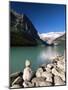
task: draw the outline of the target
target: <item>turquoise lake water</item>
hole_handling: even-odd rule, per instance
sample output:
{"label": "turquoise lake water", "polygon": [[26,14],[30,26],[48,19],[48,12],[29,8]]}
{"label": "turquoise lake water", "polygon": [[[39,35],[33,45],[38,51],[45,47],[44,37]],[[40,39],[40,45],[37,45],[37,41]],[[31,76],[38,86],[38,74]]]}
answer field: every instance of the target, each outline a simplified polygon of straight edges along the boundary
{"label": "turquoise lake water", "polygon": [[31,66],[33,70],[36,70],[37,68],[38,67],[42,64],[47,64],[51,62],[51,60],[49,60],[58,55],[63,55],[64,53],[65,45],[59,45],[57,46],[43,46],[29,47],[14,47],[10,48],[10,60],[9,61],[10,73],[13,73],[19,71],[23,71],[23,70],[25,66],[25,60],[27,59],[31,61]]}

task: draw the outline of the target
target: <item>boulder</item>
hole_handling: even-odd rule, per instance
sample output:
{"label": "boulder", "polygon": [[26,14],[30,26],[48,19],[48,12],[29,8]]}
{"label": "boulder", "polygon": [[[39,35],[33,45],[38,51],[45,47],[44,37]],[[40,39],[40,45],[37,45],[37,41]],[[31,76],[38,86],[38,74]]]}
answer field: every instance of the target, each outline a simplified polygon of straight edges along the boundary
{"label": "boulder", "polygon": [[65,85],[64,81],[62,80],[60,76],[55,76],[54,79],[54,84],[57,85]]}
{"label": "boulder", "polygon": [[23,87],[17,84],[15,84],[11,87],[9,88],[14,89],[18,89]]}
{"label": "boulder", "polygon": [[23,84],[24,87],[33,87],[35,85],[33,83],[26,81],[24,81]]}
{"label": "boulder", "polygon": [[63,71],[59,68],[53,68],[52,71],[52,75],[53,73],[56,77],[56,75],[61,77],[64,82],[65,80],[65,72]]}
{"label": "boulder", "polygon": [[23,82],[23,87],[28,87],[27,83]]}
{"label": "boulder", "polygon": [[23,75],[23,72],[14,72],[16,73],[12,73],[10,76],[10,86],[12,86],[12,82],[18,77]]}
{"label": "boulder", "polygon": [[35,86],[39,86],[39,83],[45,81],[45,78],[41,77],[36,77],[31,80],[31,81],[34,85]]}
{"label": "boulder", "polygon": [[54,75],[58,75],[59,77],[59,72],[54,68],[53,67],[52,72]]}
{"label": "boulder", "polygon": [[46,78],[46,81],[51,82],[52,82],[52,73],[46,71],[42,73],[42,77]]}
{"label": "boulder", "polygon": [[39,82],[39,86],[52,86],[52,83],[51,83],[47,81],[42,81],[44,82]]}
{"label": "boulder", "polygon": [[57,61],[57,67],[58,67],[63,70],[65,71],[65,66],[64,61]]}
{"label": "boulder", "polygon": [[64,56],[58,56],[52,60],[54,61],[52,62],[56,62],[57,64],[57,61],[63,61],[64,60]]}
{"label": "boulder", "polygon": [[26,81],[30,81],[33,75],[33,73],[30,67],[26,67],[23,72],[23,80]]}
{"label": "boulder", "polygon": [[52,77],[48,77],[47,79],[46,77],[46,81],[53,83],[52,82]]}
{"label": "boulder", "polygon": [[12,86],[15,84],[17,84],[22,85],[23,79],[22,81],[22,77],[18,76],[20,77],[18,77],[13,81]]}
{"label": "boulder", "polygon": [[61,80],[65,81],[65,72],[61,73],[58,75],[63,79]]}
{"label": "boulder", "polygon": [[43,69],[42,68],[38,68],[38,70],[36,72],[36,77],[42,77]]}
{"label": "boulder", "polygon": [[50,68],[52,71],[52,68],[56,68],[57,63],[55,62],[52,63],[47,65],[47,68]]}
{"label": "boulder", "polygon": [[47,68],[51,68],[50,69],[55,66],[53,65],[55,64],[49,64],[48,63]]}
{"label": "boulder", "polygon": [[18,76],[20,72],[14,72],[16,73],[12,73],[10,76],[10,78],[17,77],[18,77]]}
{"label": "boulder", "polygon": [[45,68],[47,72],[51,73],[52,72],[50,68],[46,67],[48,68]]}
{"label": "boulder", "polygon": [[36,87],[41,86],[51,86],[53,84],[47,81],[46,80],[45,78],[41,77],[37,77],[32,79],[32,83],[34,84],[34,88],[36,85]]}
{"label": "boulder", "polygon": [[63,61],[64,57],[65,56],[58,56],[59,60],[60,62],[60,60]]}

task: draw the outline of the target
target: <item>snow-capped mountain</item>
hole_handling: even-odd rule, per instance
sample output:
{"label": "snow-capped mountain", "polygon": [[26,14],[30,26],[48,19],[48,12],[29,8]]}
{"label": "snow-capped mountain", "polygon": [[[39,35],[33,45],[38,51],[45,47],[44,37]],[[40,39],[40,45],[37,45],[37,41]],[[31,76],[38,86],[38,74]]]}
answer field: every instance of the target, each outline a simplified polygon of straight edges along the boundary
{"label": "snow-capped mountain", "polygon": [[43,33],[39,34],[40,39],[44,40],[42,41],[47,41],[47,43],[52,44],[53,42],[54,41],[58,38],[66,34],[64,33],[66,32],[50,32],[48,33]]}
{"label": "snow-capped mountain", "polygon": [[49,38],[54,38],[54,39],[65,34],[65,32],[50,32],[48,33],[43,33],[39,34],[40,38],[44,38],[44,41],[46,37]]}

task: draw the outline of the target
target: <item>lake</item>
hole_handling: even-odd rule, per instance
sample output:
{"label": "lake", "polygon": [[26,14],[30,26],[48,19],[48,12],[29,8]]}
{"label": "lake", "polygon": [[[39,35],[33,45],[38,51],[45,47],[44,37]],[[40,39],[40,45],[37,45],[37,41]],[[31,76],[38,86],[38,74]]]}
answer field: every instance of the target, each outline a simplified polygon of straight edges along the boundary
{"label": "lake", "polygon": [[63,55],[64,53],[65,45],[61,44],[63,45],[53,46],[46,46],[40,45],[42,46],[28,47],[11,47],[10,50],[10,59],[9,64],[10,70],[10,74],[18,71],[23,71],[23,70],[25,66],[25,60],[27,59],[31,61],[31,66],[33,70],[35,70],[42,64],[46,64],[51,63],[52,60],[51,59],[56,56],[59,55]]}

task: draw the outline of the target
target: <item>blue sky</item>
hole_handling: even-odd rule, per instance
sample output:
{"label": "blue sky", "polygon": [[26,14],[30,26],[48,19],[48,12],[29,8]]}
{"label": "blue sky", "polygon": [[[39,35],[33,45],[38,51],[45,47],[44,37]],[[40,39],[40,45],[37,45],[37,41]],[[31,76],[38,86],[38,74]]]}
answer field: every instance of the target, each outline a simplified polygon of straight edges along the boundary
{"label": "blue sky", "polygon": [[17,12],[21,14],[26,14],[28,17],[30,19],[37,30],[37,31],[41,33],[52,32],[61,32],[65,31],[65,25],[66,27],[65,22],[65,8],[66,6],[65,5],[51,4],[45,4],[31,3],[16,2],[10,2],[10,8]]}

